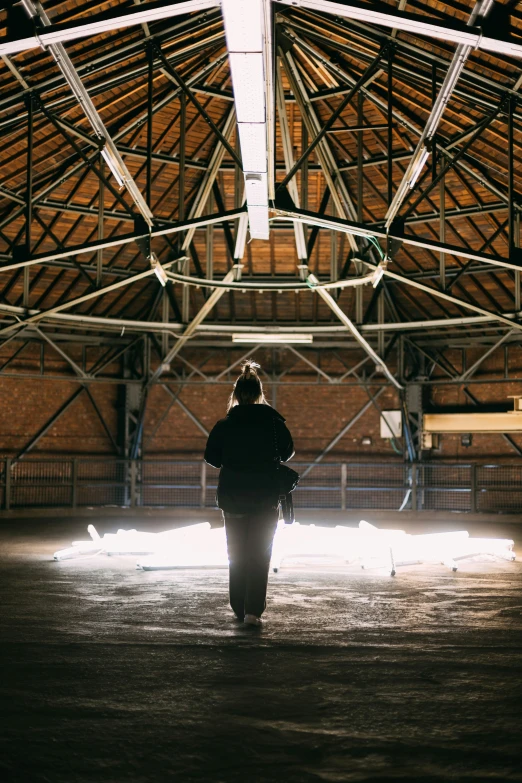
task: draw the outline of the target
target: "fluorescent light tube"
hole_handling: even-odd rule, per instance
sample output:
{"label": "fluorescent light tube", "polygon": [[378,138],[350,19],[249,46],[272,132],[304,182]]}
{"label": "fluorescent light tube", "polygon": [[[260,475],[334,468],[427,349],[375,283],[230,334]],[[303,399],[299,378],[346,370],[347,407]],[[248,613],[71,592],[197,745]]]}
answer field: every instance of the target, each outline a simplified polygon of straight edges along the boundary
{"label": "fluorescent light tube", "polygon": [[124,186],[124,182],[109,152],[105,146],[101,150],[101,154],[108,166],[116,180],[119,187],[121,188]]}
{"label": "fluorescent light tube", "polygon": [[264,123],[266,119],[265,112],[265,100],[264,96],[265,90],[264,69],[263,56],[261,52],[255,53],[235,53],[229,52],[229,59],[232,77],[232,82],[238,123],[253,122]]}
{"label": "fluorescent light tube", "polygon": [[429,156],[429,150],[426,148],[424,148],[421,153],[419,158],[416,164],[414,165],[410,179],[408,183],[410,189],[413,188],[427,160]]}
{"label": "fluorescent light tube", "polygon": [[265,18],[263,0],[222,0],[221,4],[228,47],[231,76],[238,127],[251,239],[269,239],[267,164],[267,135],[266,97],[264,49]]}
{"label": "fluorescent light tube", "polygon": [[248,211],[250,235],[252,239],[269,239],[269,229],[268,210],[266,206],[254,206],[248,205]]}
{"label": "fluorescent light tube", "polygon": [[232,343],[240,343],[259,344],[257,343],[283,344],[294,343],[309,344],[313,342],[313,334],[297,333],[232,333]]}
{"label": "fluorescent light tube", "polygon": [[249,206],[268,206],[267,174],[257,173],[247,173],[245,176],[245,189],[247,204]]}
{"label": "fluorescent light tube", "polygon": [[262,11],[261,0],[248,0],[248,2],[238,2],[238,0],[222,0],[221,5],[225,26],[227,45],[229,52],[260,52],[262,48],[262,35],[261,31]]}
{"label": "fluorescent light tube", "polygon": [[244,172],[267,172],[267,149],[266,128],[266,124],[246,123],[239,123],[238,126],[243,166]]}

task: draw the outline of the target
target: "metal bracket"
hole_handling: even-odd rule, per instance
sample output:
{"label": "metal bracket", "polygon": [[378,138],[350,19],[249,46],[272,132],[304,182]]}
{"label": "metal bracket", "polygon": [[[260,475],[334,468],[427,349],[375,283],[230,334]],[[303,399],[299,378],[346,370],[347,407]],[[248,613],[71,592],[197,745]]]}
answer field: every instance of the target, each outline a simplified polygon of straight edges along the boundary
{"label": "metal bracket", "polygon": [[405,222],[401,217],[396,217],[390,226],[390,231],[393,236],[387,233],[386,242],[386,256],[389,260],[393,260],[394,256],[398,253],[403,244],[402,238],[404,235]]}
{"label": "metal bracket", "polygon": [[144,219],[140,216],[136,216],[134,220],[134,229],[136,233],[143,234],[144,236],[137,237],[135,241],[140,251],[148,262],[151,256],[151,236],[148,225]]}

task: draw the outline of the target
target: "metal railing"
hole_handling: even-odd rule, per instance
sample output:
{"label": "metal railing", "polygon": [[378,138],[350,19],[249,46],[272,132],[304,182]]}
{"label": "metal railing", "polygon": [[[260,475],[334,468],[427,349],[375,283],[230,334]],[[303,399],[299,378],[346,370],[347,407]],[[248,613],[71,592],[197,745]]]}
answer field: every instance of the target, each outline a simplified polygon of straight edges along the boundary
{"label": "metal railing", "polygon": [[[425,462],[410,464],[396,462],[346,463],[291,463],[301,473],[310,468],[294,493],[295,508],[342,509],[439,510],[469,512],[510,513],[522,512],[522,464],[433,463]],[[62,458],[54,459],[0,460],[0,508],[4,510],[37,507],[64,507],[73,508],[101,506],[214,508],[218,471],[201,461]]]}

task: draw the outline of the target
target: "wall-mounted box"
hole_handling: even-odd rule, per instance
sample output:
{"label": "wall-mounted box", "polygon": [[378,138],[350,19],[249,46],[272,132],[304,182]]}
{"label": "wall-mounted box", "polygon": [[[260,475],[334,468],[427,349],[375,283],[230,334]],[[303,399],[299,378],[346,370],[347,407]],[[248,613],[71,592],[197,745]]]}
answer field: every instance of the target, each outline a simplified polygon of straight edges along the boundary
{"label": "wall-mounted box", "polygon": [[402,412],[399,410],[390,410],[388,411],[382,411],[380,422],[380,436],[383,438],[398,438],[402,436]]}

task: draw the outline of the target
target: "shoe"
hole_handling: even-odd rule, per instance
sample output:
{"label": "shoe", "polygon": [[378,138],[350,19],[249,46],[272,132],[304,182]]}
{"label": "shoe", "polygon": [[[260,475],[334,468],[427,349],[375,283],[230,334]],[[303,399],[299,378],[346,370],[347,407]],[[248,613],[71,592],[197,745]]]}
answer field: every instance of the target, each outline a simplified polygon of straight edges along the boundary
{"label": "shoe", "polygon": [[262,626],[262,619],[252,614],[246,614],[244,618],[244,622],[245,624],[259,627]]}

